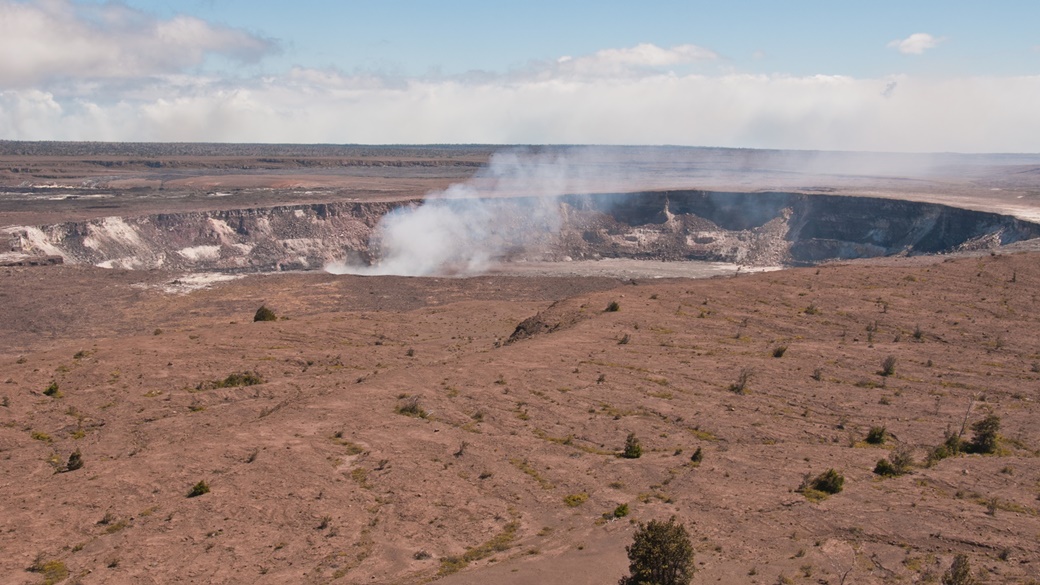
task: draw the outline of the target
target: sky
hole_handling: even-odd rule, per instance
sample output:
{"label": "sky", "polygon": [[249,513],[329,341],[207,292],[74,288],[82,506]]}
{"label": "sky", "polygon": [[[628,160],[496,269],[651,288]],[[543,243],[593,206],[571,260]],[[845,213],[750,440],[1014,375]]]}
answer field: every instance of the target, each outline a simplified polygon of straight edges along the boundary
{"label": "sky", "polygon": [[260,2],[241,0],[127,0],[121,3],[78,0],[0,0],[0,140],[43,140],[409,144],[636,144],[907,152],[1040,152],[1040,1],[976,1],[656,0],[632,1],[314,0]]}

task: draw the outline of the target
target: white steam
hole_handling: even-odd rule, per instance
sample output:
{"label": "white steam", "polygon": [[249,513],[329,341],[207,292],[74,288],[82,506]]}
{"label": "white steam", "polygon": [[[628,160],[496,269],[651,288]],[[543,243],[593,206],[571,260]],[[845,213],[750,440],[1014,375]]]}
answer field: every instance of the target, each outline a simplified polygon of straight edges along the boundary
{"label": "white steam", "polygon": [[467,182],[453,185],[444,191],[429,193],[421,204],[398,209],[381,218],[369,243],[375,257],[371,266],[342,262],[325,266],[330,273],[345,274],[421,276],[439,274],[476,274],[484,271],[495,262],[509,258],[527,258],[547,250],[561,226],[559,195],[583,191],[590,183],[596,165],[578,164],[570,158],[588,158],[579,152],[547,154],[508,152],[493,155],[488,166]]}

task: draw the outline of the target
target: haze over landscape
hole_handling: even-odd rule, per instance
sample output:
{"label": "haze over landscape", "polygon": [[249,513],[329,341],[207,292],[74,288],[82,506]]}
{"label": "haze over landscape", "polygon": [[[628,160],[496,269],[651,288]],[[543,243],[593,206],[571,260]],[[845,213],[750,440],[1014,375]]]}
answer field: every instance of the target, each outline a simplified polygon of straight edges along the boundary
{"label": "haze over landscape", "polygon": [[1030,152],[1040,151],[1040,60],[1040,5],[1030,1],[833,3],[804,0],[789,2],[603,2],[447,3],[411,1],[254,3],[230,0],[178,2],[157,1],[2,0],[0,10],[0,137],[27,140],[179,141],[328,143],[663,144],[760,148],[895,151]]}

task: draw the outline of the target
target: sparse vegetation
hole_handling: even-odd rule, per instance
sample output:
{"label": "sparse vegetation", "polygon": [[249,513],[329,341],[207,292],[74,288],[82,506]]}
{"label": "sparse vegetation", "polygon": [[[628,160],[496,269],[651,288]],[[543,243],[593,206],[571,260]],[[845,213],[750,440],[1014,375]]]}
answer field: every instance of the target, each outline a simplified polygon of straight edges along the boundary
{"label": "sparse vegetation", "polygon": [[690,459],[693,464],[698,465],[702,462],[703,458],[703,452],[701,447],[698,447],[692,455]]}
{"label": "sparse vegetation", "polygon": [[896,368],[897,359],[894,356],[890,355],[883,359],[879,373],[881,376],[888,377],[894,375]]}
{"label": "sparse vegetation", "polygon": [[615,312],[619,311],[620,307],[619,303],[616,301],[611,301],[605,309],[605,312]]}
{"label": "sparse vegetation", "polygon": [[77,470],[83,467],[83,462],[81,453],[78,449],[70,454],[65,469],[66,472],[69,472]]}
{"label": "sparse vegetation", "polygon": [[514,521],[506,524],[500,532],[486,542],[468,549],[463,555],[441,558],[440,576],[452,574],[466,567],[470,563],[486,558],[497,552],[501,552],[509,549],[516,537],[516,533],[519,529],[519,523]]}
{"label": "sparse vegetation", "polygon": [[874,473],[883,477],[895,477],[908,474],[913,465],[912,452],[907,446],[900,446],[891,453],[887,459],[880,459],[877,463],[874,469]]}
{"label": "sparse vegetation", "polygon": [[395,412],[407,416],[418,418],[426,418],[429,414],[421,407],[421,398],[417,395],[404,398],[402,402],[396,407]]}
{"label": "sparse vegetation", "polygon": [[873,445],[883,445],[887,437],[887,432],[885,426],[872,426],[869,431],[865,439],[866,442]]}
{"label": "sparse vegetation", "polygon": [[629,459],[633,459],[641,457],[642,453],[642,448],[639,440],[634,433],[629,433],[625,442],[624,448],[621,454],[621,457]]}
{"label": "sparse vegetation", "polygon": [[246,372],[230,374],[222,380],[215,381],[211,384],[213,388],[225,388],[258,385],[264,382],[262,377],[258,372]]}
{"label": "sparse vegetation", "polygon": [[53,560],[45,561],[42,555],[38,555],[32,564],[28,569],[31,572],[39,573],[44,577],[43,585],[53,585],[67,578],[69,574],[66,564],[59,560]]}
{"label": "sparse vegetation", "polygon": [[210,488],[205,480],[201,480],[196,484],[195,484],[187,494],[187,498],[192,498],[200,496],[206,494],[210,492]]}
{"label": "sparse vegetation", "polygon": [[469,445],[468,441],[462,441],[459,446],[457,450],[453,453],[453,457],[458,458],[464,456],[466,450]]}
{"label": "sparse vegetation", "polygon": [[944,443],[933,448],[928,454],[926,462],[926,466],[930,467],[943,459],[950,457],[955,456],[964,450],[963,440],[956,433],[947,433]]}
{"label": "sparse vegetation", "polygon": [[630,511],[629,507],[627,503],[622,503],[615,508],[611,514],[613,518],[620,518],[625,517],[629,515]]}
{"label": "sparse vegetation", "polygon": [[745,367],[740,370],[737,381],[730,385],[728,389],[732,392],[739,394],[746,394],[750,391],[748,387],[753,375],[753,369]]}
{"label": "sparse vegetation", "polygon": [[44,395],[54,398],[61,398],[62,394],[60,391],[57,381],[52,381],[44,391],[43,390]]}
{"label": "sparse vegetation", "polygon": [[622,577],[617,585],[686,585],[691,582],[695,569],[693,561],[693,547],[685,527],[677,522],[674,516],[666,522],[652,520],[647,524],[640,523],[631,545],[625,548],[629,559],[629,575]]}
{"label": "sparse vegetation", "polygon": [[564,503],[569,507],[576,507],[581,505],[585,503],[589,498],[588,493],[580,492],[581,493],[569,494],[563,498]]}
{"label": "sparse vegetation", "polygon": [[842,491],[844,483],[844,476],[832,468],[814,477],[809,474],[806,474],[798,491],[804,495],[809,501],[818,501],[826,498],[827,496],[836,494]]}
{"label": "sparse vegetation", "polygon": [[256,312],[253,319],[254,322],[259,322],[276,321],[277,317],[275,313],[265,305],[262,305]]}
{"label": "sparse vegetation", "polygon": [[942,585],[975,585],[979,582],[972,576],[971,571],[970,563],[966,555],[962,554],[958,554],[954,558],[949,569],[942,575],[941,582]]}

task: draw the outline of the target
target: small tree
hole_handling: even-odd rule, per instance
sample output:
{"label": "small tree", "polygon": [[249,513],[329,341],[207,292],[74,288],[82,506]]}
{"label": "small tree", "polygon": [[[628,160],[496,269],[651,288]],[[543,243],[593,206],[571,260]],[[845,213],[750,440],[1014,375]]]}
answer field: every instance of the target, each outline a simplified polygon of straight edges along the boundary
{"label": "small tree", "polygon": [[974,585],[978,582],[971,574],[970,562],[965,554],[959,554],[955,556],[949,569],[943,575],[941,579],[942,585]]}
{"label": "small tree", "polygon": [[621,457],[632,459],[639,458],[642,453],[641,443],[634,433],[629,433],[626,439],[624,450]]}
{"label": "small tree", "polygon": [[674,516],[666,522],[662,522],[653,520],[646,524],[640,523],[632,544],[625,548],[630,562],[629,567],[630,574],[619,579],[619,585],[688,585],[691,581],[695,568],[693,562],[693,547],[684,525],[676,523]]}
{"label": "small tree", "polygon": [[998,433],[1000,426],[1000,417],[996,415],[990,415],[985,418],[973,424],[971,428],[975,432],[968,448],[975,453],[988,454],[996,452],[998,444]]}

